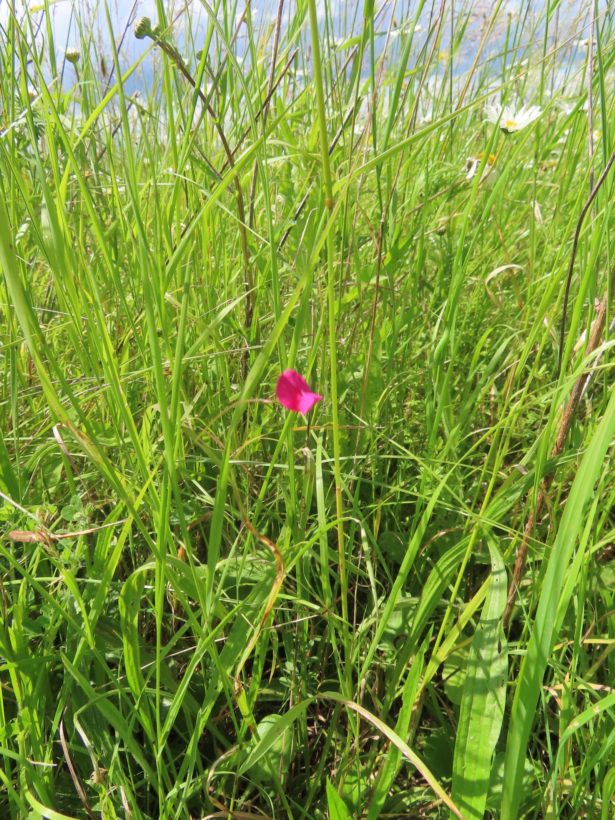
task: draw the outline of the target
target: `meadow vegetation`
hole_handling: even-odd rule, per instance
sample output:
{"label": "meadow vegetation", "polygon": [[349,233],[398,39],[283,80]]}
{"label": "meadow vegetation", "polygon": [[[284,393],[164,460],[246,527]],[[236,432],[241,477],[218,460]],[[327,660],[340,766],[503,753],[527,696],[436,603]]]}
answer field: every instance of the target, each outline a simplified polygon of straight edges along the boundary
{"label": "meadow vegetation", "polygon": [[[76,44],[55,41],[51,2],[38,7],[5,3],[0,30],[0,807],[1,817],[257,818],[498,817],[612,817],[615,791],[615,524],[613,355],[615,70],[613,6],[546,3],[343,3],[280,0],[267,18],[234,0],[149,4],[151,19],[125,14],[119,30],[103,12],[93,27],[84,4],[75,4]],[[322,398],[305,416],[281,406],[274,392],[279,375],[294,368]]]}

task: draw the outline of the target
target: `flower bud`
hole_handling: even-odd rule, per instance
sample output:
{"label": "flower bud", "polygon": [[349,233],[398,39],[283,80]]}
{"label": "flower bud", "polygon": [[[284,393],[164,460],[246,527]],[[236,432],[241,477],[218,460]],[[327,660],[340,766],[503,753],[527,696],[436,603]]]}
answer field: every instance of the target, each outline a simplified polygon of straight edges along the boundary
{"label": "flower bud", "polygon": [[65,53],[65,59],[72,64],[76,65],[80,59],[81,55],[79,50],[75,48],[68,48]]}
{"label": "flower bud", "polygon": [[153,34],[150,18],[143,16],[138,18],[134,26],[134,34],[137,39],[143,39],[146,37],[151,37]]}

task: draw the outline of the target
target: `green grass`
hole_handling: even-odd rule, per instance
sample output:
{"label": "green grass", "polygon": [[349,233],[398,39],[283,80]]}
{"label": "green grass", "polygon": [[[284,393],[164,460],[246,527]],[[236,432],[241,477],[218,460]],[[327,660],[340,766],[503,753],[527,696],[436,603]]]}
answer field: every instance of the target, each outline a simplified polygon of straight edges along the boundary
{"label": "green grass", "polygon": [[[397,6],[340,4],[353,34],[339,44],[333,4],[302,0],[284,11],[281,29],[248,13],[236,29],[244,5],[228,1],[182,7],[158,2],[158,31],[145,33],[146,54],[135,59],[133,27],[96,34],[84,13],[73,18],[81,58],[70,65],[44,10],[0,17],[0,809],[2,817],[332,817],[611,817],[615,807],[615,528],[613,342],[615,171],[606,175],[579,233],[560,351],[566,280],[579,216],[615,147],[614,17],[604,5],[571,21],[567,5],[526,3],[515,17],[497,3],[479,30],[476,4]],[[300,371],[324,398],[305,420],[275,402],[275,380],[289,366]],[[508,628],[502,621],[517,549],[545,478],[551,477]],[[484,117],[491,102],[542,107],[540,118],[510,135]],[[561,451],[553,455],[565,405],[577,380],[591,372]],[[602,300],[607,299],[606,328],[589,356],[584,345]],[[139,96],[132,90],[144,64],[154,70]],[[596,42],[592,54],[574,42],[589,35],[593,13]],[[471,179],[465,163],[480,160]]]}

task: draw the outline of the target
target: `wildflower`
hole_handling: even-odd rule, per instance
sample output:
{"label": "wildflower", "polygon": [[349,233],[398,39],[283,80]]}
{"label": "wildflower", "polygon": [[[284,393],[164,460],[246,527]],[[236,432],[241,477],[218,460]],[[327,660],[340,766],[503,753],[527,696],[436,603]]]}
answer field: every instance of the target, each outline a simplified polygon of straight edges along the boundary
{"label": "wildflower", "polygon": [[150,18],[143,16],[138,18],[134,26],[134,34],[137,39],[143,39],[146,37],[153,37],[153,31]]}
{"label": "wildflower", "polygon": [[421,24],[412,25],[410,20],[398,25],[394,19],[393,23],[393,27],[390,32],[390,38],[396,38],[412,32],[418,34],[422,33],[423,29]]}
{"label": "wildflower", "polygon": [[304,377],[296,371],[291,369],[286,369],[280,376],[276,385],[276,396],[279,402],[285,407],[293,411],[306,415],[313,406],[324,397],[312,391],[308,385]]}
{"label": "wildflower", "polygon": [[[467,172],[466,176],[466,180],[471,180],[476,174],[485,157],[484,153],[481,152],[476,156],[469,157],[466,164],[466,168]],[[493,154],[489,154],[486,159],[481,178],[481,182],[492,172],[497,157]]]}
{"label": "wildflower", "polygon": [[75,48],[68,48],[65,53],[65,59],[69,62],[75,65],[79,62],[81,55],[79,50]]}
{"label": "wildflower", "polygon": [[503,107],[496,104],[490,104],[485,107],[486,120],[497,125],[504,131],[510,134],[521,130],[529,125],[541,115],[542,111],[541,107],[535,106],[523,107],[516,111],[508,107]]}

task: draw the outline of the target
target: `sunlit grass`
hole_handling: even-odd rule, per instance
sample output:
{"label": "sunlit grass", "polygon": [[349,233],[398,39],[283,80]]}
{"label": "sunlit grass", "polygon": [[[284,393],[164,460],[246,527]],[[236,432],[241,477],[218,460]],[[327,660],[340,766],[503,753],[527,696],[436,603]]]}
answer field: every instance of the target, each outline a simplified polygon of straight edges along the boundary
{"label": "sunlit grass", "polygon": [[[525,3],[511,15],[506,5],[457,5],[319,4],[302,0],[265,16],[238,3],[157,5],[157,20],[116,19],[101,12],[95,26],[78,3],[68,43],[55,41],[50,7],[0,14],[0,604],[0,809],[3,817],[415,817],[611,816],[615,791],[613,648],[615,622],[612,327],[614,173],[606,174],[572,245],[581,214],[614,149],[613,11],[600,5],[573,17],[568,5]],[[322,398],[305,417],[279,405],[275,385],[286,369],[297,370]],[[526,562],[507,628],[502,623],[517,552],[534,511]],[[561,346],[566,281],[573,253],[572,278]],[[577,395],[570,424],[563,408]]]}

